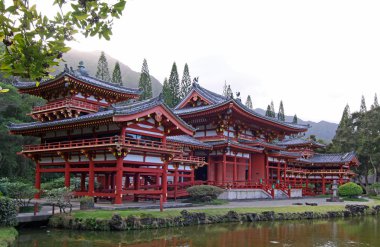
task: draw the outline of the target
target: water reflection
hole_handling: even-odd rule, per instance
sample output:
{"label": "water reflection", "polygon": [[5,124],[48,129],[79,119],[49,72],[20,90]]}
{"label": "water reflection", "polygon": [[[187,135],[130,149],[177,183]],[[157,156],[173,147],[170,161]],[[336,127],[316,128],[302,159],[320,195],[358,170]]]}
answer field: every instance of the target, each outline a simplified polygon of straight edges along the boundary
{"label": "water reflection", "polygon": [[303,221],[272,222],[249,224],[225,224],[178,228],[173,228],[154,230],[135,231],[123,232],[92,232],[57,230],[21,230],[16,246],[22,247],[26,246],[43,247],[51,246],[74,247],[118,247],[125,246],[142,247],[197,246],[203,247],[260,246],[327,246],[380,246],[380,238],[376,235],[380,233],[378,230],[379,222],[379,217],[363,217],[359,218],[333,220]]}

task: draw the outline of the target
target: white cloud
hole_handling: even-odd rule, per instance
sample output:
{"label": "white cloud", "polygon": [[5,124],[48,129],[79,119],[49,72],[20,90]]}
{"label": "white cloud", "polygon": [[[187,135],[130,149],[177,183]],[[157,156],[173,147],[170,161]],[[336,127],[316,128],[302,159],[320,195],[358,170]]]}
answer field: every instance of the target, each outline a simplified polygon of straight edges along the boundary
{"label": "white cloud", "polygon": [[161,80],[169,75],[172,63],[176,61],[181,72],[185,62],[188,62],[191,76],[200,76],[200,83],[207,88],[220,92],[225,80],[232,84],[234,90],[242,92],[243,102],[248,94],[252,95],[254,106],[264,108],[273,99],[277,108],[281,98],[284,102],[285,113],[291,115],[295,113],[302,119],[319,121],[324,120],[338,122],[345,104],[349,103],[353,111],[359,108],[361,94],[365,95],[369,106],[372,102],[375,91],[380,93],[380,44],[379,20],[380,2],[375,1],[235,1],[187,0],[129,0],[121,20],[116,20],[111,41],[77,38],[81,43],[72,45],[77,49],[90,50],[103,50],[138,71],[141,66],[143,58],[147,58],[151,73]]}

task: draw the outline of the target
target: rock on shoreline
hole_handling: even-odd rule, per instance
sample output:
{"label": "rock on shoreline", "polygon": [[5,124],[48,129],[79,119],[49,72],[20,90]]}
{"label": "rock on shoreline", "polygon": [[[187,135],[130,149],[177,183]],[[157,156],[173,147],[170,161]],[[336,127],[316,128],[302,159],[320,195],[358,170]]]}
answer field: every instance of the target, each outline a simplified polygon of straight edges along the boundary
{"label": "rock on shoreline", "polygon": [[153,229],[172,227],[180,227],[193,225],[212,224],[234,222],[252,222],[265,221],[288,220],[316,219],[337,218],[370,215],[378,215],[380,211],[380,205],[370,207],[366,205],[346,205],[345,210],[337,211],[331,211],[324,213],[310,211],[295,213],[276,213],[273,211],[267,211],[260,213],[238,213],[232,210],[223,215],[207,215],[201,212],[189,212],[186,210],[181,211],[180,216],[168,218],[142,217],[129,216],[123,218],[118,214],[114,214],[111,219],[81,218],[76,218],[67,214],[57,215],[51,218],[49,222],[49,226],[57,228],[62,228],[76,230],[114,231]]}

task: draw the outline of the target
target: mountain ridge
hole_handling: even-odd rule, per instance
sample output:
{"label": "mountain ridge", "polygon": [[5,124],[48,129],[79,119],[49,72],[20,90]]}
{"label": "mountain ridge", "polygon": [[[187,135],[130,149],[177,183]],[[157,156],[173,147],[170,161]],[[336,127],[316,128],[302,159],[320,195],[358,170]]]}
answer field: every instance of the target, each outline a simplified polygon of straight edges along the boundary
{"label": "mountain ridge", "polygon": [[[79,62],[83,61],[85,67],[91,76],[95,77],[98,62],[101,51],[94,51],[88,52],[80,51],[73,49],[64,54],[63,61],[58,68],[58,71],[62,71],[64,68],[64,64],[67,64],[69,67],[72,66],[74,70],[79,63]],[[128,66],[120,61],[119,61],[122,78],[122,82],[124,86],[134,88],[138,88],[139,80],[141,73],[133,70]],[[162,84],[154,76],[150,75],[151,76],[153,96],[157,96],[162,90]],[[115,64],[118,60],[109,55],[106,52],[105,54],[108,63],[108,67],[111,77],[113,70]]]}
{"label": "mountain ridge", "polygon": [[[304,134],[307,136],[314,135],[318,138],[316,139],[321,139],[326,142],[330,143],[335,135],[336,130],[338,126],[338,124],[329,122],[324,120],[322,120],[318,122],[310,121],[306,121],[299,118],[298,119],[298,124],[306,125],[310,125],[310,127],[306,133]],[[258,113],[262,115],[265,115],[266,111],[260,108],[253,109]],[[285,121],[290,122],[292,122],[293,118],[293,116],[285,116]]]}

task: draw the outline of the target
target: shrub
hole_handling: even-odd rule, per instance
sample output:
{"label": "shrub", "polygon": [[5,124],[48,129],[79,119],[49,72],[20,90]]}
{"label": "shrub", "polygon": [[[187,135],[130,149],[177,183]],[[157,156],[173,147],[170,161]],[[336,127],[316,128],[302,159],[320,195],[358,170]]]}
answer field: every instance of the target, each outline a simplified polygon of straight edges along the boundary
{"label": "shrub", "polygon": [[9,182],[4,184],[4,187],[6,191],[6,195],[11,198],[15,200],[17,205],[21,207],[24,206],[29,206],[31,200],[38,191],[38,190],[35,189],[33,185],[21,182]]}
{"label": "shrub", "polygon": [[47,201],[51,204],[59,207],[61,214],[62,212],[66,213],[66,208],[70,208],[69,209],[71,213],[72,208],[71,199],[73,194],[72,189],[73,191],[73,187],[64,187],[62,188],[53,189],[51,190],[46,192],[47,197]]}
{"label": "shrub", "polygon": [[196,201],[206,202],[214,200],[223,192],[223,189],[220,188],[215,186],[207,185],[200,185],[196,186],[193,186],[189,188],[187,188],[187,191],[193,200]]}
{"label": "shrub", "polygon": [[81,198],[80,199],[80,210],[82,210],[93,209],[94,207],[94,199],[93,197],[85,196]]}
{"label": "shrub", "polygon": [[370,186],[371,192],[372,190],[374,195],[379,195],[380,193],[380,183],[374,183]]}
{"label": "shrub", "polygon": [[0,178],[0,193],[1,191],[2,195],[7,196],[6,184],[10,182],[8,178]]}
{"label": "shrub", "polygon": [[1,197],[0,200],[0,227],[3,226],[15,226],[17,223],[16,217],[17,215],[17,207],[15,201],[9,198],[5,197]]}
{"label": "shrub", "polygon": [[358,196],[362,194],[363,194],[363,190],[361,186],[357,185],[358,184],[351,182],[347,182],[349,183],[344,184],[340,186],[339,185],[338,191],[339,195],[345,197],[353,197]]}

